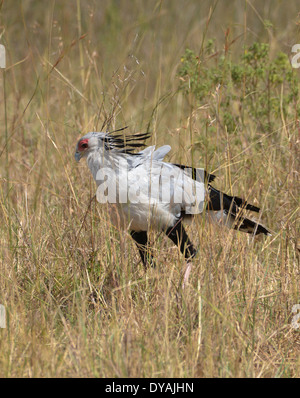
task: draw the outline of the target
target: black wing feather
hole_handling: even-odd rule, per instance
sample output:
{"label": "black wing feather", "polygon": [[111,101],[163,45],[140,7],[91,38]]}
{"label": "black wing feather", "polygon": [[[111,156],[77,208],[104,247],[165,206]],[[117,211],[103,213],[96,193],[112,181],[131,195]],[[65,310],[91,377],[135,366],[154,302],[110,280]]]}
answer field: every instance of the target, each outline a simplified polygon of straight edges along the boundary
{"label": "black wing feather", "polygon": [[[195,181],[196,179],[197,168],[191,166],[187,166],[179,164],[174,164],[174,163],[172,164],[182,169],[191,169],[192,171],[192,177]],[[213,182],[216,177],[215,175],[211,174],[210,174],[205,170],[204,169],[204,174],[205,182]]]}
{"label": "black wing feather", "polygon": [[234,196],[230,196],[219,191],[213,187],[209,184],[208,210],[217,211],[222,210],[231,211],[234,215],[238,214],[240,208],[256,212],[258,212],[261,210],[259,208],[253,205],[248,203],[244,199]]}

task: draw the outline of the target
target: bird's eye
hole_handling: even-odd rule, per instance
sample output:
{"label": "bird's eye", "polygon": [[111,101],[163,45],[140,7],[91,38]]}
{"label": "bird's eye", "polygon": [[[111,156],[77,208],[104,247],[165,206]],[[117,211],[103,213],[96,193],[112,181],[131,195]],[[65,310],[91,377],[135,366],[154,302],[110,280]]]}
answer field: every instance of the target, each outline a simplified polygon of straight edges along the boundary
{"label": "bird's eye", "polygon": [[83,143],[81,146],[82,149],[86,149],[88,146],[88,144],[87,143]]}

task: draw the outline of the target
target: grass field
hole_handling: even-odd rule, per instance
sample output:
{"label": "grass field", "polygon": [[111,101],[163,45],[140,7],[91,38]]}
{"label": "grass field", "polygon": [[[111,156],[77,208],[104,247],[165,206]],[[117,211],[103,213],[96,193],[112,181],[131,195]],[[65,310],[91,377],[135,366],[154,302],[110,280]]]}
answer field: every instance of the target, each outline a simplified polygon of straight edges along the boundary
{"label": "grass field", "polygon": [[[0,15],[0,43],[6,47],[7,69],[0,71],[0,121],[1,125],[0,204],[0,302],[6,309],[6,328],[0,329],[0,377],[300,377],[300,328],[292,328],[293,306],[300,303],[299,232],[299,69],[293,71],[293,85],[277,79],[269,91],[257,83],[267,72],[263,63],[260,74],[250,79],[257,89],[247,94],[243,69],[240,86],[233,86],[230,76],[215,82],[215,75],[204,78],[204,69],[219,68],[219,61],[239,67],[246,48],[255,43],[268,43],[270,63],[280,52],[291,58],[292,45],[300,42],[298,1],[265,0],[239,1],[156,0],[47,1],[28,0],[16,2],[2,1]],[[181,280],[184,261],[178,250],[162,235],[151,233],[158,268],[145,271],[130,235],[111,226],[107,209],[93,200],[95,185],[85,162],[75,163],[74,153],[77,140],[87,132],[119,128],[126,125],[133,132],[152,131],[147,144],[170,144],[172,148],[167,160],[204,167],[218,177],[214,184],[218,189],[244,197],[261,208],[261,220],[272,232],[272,236],[256,238],[208,224],[201,215],[187,230],[199,250],[188,289],[181,291]],[[192,85],[189,76],[181,72],[187,47],[196,55],[196,83],[210,82],[204,97],[197,95],[204,88]]]}

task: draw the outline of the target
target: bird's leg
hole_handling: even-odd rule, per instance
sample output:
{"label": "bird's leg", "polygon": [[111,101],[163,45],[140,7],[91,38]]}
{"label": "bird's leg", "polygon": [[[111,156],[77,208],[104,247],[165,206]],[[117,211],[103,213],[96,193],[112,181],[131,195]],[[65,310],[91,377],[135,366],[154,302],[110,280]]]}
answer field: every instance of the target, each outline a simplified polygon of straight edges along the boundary
{"label": "bird's leg", "polygon": [[137,246],[144,266],[147,267],[148,263],[149,264],[154,267],[155,265],[152,254],[147,249],[148,236],[146,231],[140,231],[138,232],[134,231],[129,232],[136,243]]}
{"label": "bird's leg", "polygon": [[171,227],[166,230],[166,234],[180,249],[181,253],[183,253],[187,261],[183,279],[182,287],[184,288],[188,281],[192,266],[192,263],[188,260],[195,256],[197,252],[190,240],[180,220],[180,221],[176,223],[174,227]]}
{"label": "bird's leg", "polygon": [[171,227],[166,230],[166,235],[178,246],[179,246],[181,253],[183,253],[184,254],[186,259],[188,259],[195,256],[197,252],[190,240],[180,220],[180,221],[176,223],[174,227]]}

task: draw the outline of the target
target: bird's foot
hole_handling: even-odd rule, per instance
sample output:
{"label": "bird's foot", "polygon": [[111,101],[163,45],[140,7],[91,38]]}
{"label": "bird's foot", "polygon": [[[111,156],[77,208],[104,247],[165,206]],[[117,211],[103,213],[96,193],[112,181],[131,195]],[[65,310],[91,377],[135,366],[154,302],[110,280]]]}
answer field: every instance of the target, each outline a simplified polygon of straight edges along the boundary
{"label": "bird's foot", "polygon": [[191,271],[192,267],[192,263],[191,262],[187,262],[186,265],[185,271],[184,273],[182,285],[182,289],[184,290],[186,285],[188,284],[189,278]]}

